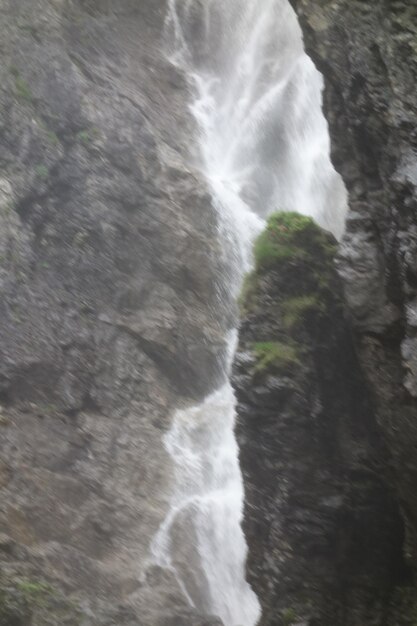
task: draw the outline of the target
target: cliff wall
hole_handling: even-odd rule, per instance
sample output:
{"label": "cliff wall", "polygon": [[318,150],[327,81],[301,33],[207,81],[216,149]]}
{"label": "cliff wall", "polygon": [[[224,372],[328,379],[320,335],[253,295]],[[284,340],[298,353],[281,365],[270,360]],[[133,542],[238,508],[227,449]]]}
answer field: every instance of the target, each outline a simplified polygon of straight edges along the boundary
{"label": "cliff wall", "polygon": [[332,158],[336,168],[342,175],[348,190],[350,207],[346,233],[340,249],[339,270],[344,286],[347,307],[352,320],[360,359],[376,406],[378,423],[392,455],[397,472],[398,485],[410,523],[414,526],[417,520],[417,501],[415,497],[416,472],[417,414],[416,396],[417,386],[415,323],[416,311],[416,170],[416,101],[417,52],[416,45],[417,7],[414,2],[301,2],[294,2],[303,30],[307,50],[325,77],[324,108],[328,120],[332,143]]}
{"label": "cliff wall", "polygon": [[248,574],[263,607],[261,626],[280,626],[295,623],[319,626],[384,624],[396,587],[408,574],[402,555],[404,526],[390,478],[388,452],[377,426],[371,397],[356,354],[352,334],[344,313],[342,286],[334,266],[336,243],[330,234],[321,231],[310,219],[294,214],[281,213],[270,219],[267,229],[254,246],[258,267],[247,279],[242,299],[243,316],[234,379],[238,402],[237,433],[246,488],[245,530],[249,543]]}
{"label": "cliff wall", "polygon": [[0,564],[6,596],[3,623],[62,622],[53,613],[29,616],[36,605],[24,591],[41,591],[50,581],[83,608],[83,619],[90,623],[145,624],[189,623],[184,600],[174,580],[151,566],[149,544],[165,514],[173,471],[161,440],[174,409],[206,394],[215,382],[217,357],[223,350],[222,316],[211,318],[210,303],[219,310],[213,276],[223,274],[218,260],[215,216],[204,180],[187,165],[194,126],[187,109],[188,93],[185,78],[166,61],[162,38],[166,7],[164,1],[94,0],[0,0],[0,98]]}
{"label": "cliff wall", "polygon": [[[235,385],[239,402],[238,433],[247,492],[245,527],[250,546],[248,571],[264,609],[262,624],[415,625],[417,417],[416,325],[416,83],[416,3],[294,0],[307,49],[325,79],[324,106],[332,141],[332,160],[348,188],[349,204],[346,231],[335,258],[336,273],[321,267],[319,275],[332,275],[331,298],[322,293],[320,285],[305,290],[305,275],[311,279],[311,268],[298,263],[308,249],[310,238],[293,242],[287,268],[278,254],[266,268],[258,267],[242,300],[244,309],[239,352],[235,369]],[[275,362],[259,351],[259,344],[284,344],[289,336],[302,368],[289,361],[279,370],[269,367]],[[301,330],[294,336],[288,325],[298,318]],[[318,294],[320,306],[315,313],[310,310]],[[321,256],[317,250],[310,263],[313,268]],[[266,367],[259,380],[259,357]],[[293,286],[300,291],[294,304]],[[292,279],[286,279],[291,266]]]}

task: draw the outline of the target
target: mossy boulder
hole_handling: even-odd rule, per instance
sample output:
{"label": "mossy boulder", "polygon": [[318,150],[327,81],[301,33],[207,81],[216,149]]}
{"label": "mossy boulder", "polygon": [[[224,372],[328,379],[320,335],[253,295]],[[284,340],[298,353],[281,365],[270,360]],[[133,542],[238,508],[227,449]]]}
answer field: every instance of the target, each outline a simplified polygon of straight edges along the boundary
{"label": "mossy boulder", "polygon": [[295,376],[301,372],[304,356],[313,336],[317,336],[325,326],[329,317],[334,315],[335,309],[341,307],[339,284],[334,267],[334,259],[337,249],[337,243],[333,236],[321,228],[309,217],[293,212],[274,213],[269,219],[266,228],[257,239],[254,246],[255,269],[245,277],[240,299],[243,322],[257,318],[261,321],[261,336],[254,337],[254,341],[246,346],[254,356],[254,375],[261,376],[284,374]]}
{"label": "mossy boulder", "polygon": [[268,220],[266,229],[261,233],[255,243],[254,249],[255,263],[257,272],[279,267],[299,261],[316,263],[333,259],[336,249],[336,242],[333,236],[322,229],[309,217],[293,212],[280,212],[272,215]]}
{"label": "mossy boulder", "polygon": [[300,362],[296,347],[288,343],[283,343],[275,341],[271,342],[261,342],[253,344],[253,349],[256,356],[256,372],[261,373],[266,370],[268,371],[285,372],[298,366]]}
{"label": "mossy boulder", "polygon": [[241,296],[242,318],[232,381],[236,392],[237,406],[236,432],[246,495],[243,525],[249,546],[248,578],[259,598],[262,608],[261,626],[287,626],[294,624],[329,626],[344,624],[348,615],[352,626],[389,624],[393,626],[416,626],[417,622],[398,619],[398,615],[415,616],[412,593],[400,598],[392,608],[393,618],[387,621],[380,616],[390,602],[391,591],[409,576],[403,560],[403,523],[395,496],[389,486],[389,476],[380,472],[386,463],[387,452],[379,436],[371,397],[356,354],[352,331],[344,311],[341,283],[334,264],[337,245],[334,238],[307,217],[291,213],[273,215],[254,247],[255,269],[245,280]]}
{"label": "mossy boulder", "polygon": [[287,316],[289,325],[296,316],[312,310],[323,310],[321,297],[334,288],[334,259],[337,249],[337,243],[332,234],[322,229],[309,217],[291,212],[283,212],[270,215],[266,228],[257,239],[254,246],[255,270],[245,277],[240,298],[241,309],[244,313],[250,311],[257,301],[257,293],[262,286],[262,282],[272,273],[281,275],[280,287],[287,300]]}

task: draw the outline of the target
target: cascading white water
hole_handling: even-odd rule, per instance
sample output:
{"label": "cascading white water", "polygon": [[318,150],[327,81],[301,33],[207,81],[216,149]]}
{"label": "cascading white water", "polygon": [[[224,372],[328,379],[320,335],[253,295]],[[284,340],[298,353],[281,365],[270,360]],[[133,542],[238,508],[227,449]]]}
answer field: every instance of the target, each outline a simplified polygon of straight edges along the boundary
{"label": "cascading white water", "polygon": [[[220,234],[230,270],[228,277],[231,292],[237,296],[244,272],[251,268],[251,246],[253,239],[262,228],[267,215],[276,210],[298,211],[311,216],[337,236],[342,234],[346,207],[346,194],[343,183],[330,164],[328,129],[321,110],[322,78],[303,50],[301,33],[294,13],[287,0],[169,0],[167,31],[172,44],[171,61],[187,73],[194,96],[191,108],[199,127],[200,167],[206,176],[219,217]],[[254,626],[259,619],[259,603],[245,579],[246,545],[241,528],[243,489],[234,434],[235,400],[228,377],[237,333],[230,330],[229,360],[218,365],[224,372],[224,385],[198,406],[177,412],[164,442],[176,468],[176,489],[172,496],[171,508],[151,547],[157,563],[174,571],[188,601],[203,612],[220,616],[226,626]]]}
{"label": "cascading white water", "polygon": [[[165,438],[165,444],[175,463],[177,488],[173,496],[171,508],[155,539],[153,547],[154,555],[159,564],[173,570],[190,604],[205,613],[220,616],[226,626],[244,626],[256,623],[259,615],[259,606],[255,595],[245,580],[244,573],[246,554],[246,544],[240,527],[243,501],[243,488],[238,459],[238,449],[234,434],[235,400],[231,384],[227,382],[222,387],[205,399],[202,404],[176,413],[171,429]],[[234,347],[236,332],[230,340],[230,345]]]}

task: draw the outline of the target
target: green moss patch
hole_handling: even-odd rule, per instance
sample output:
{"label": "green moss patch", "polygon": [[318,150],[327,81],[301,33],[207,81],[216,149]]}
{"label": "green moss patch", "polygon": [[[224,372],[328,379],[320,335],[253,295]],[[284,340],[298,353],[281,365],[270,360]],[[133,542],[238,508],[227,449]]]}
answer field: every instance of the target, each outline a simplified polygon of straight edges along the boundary
{"label": "green moss patch", "polygon": [[47,137],[50,143],[55,146],[59,144],[59,139],[57,135],[54,131],[48,130],[47,131]]}
{"label": "green moss patch", "polygon": [[50,596],[53,592],[53,588],[49,584],[42,582],[27,580],[21,580],[16,583],[17,589],[22,593],[26,600],[30,604],[34,604],[42,606],[49,595]]}
{"label": "green moss patch", "polygon": [[85,146],[90,145],[94,140],[98,139],[100,135],[100,131],[94,127],[92,127],[87,129],[87,128],[82,130],[78,132],[76,136],[77,140],[81,142]]}
{"label": "green moss patch", "polygon": [[249,311],[252,306],[256,302],[257,280],[256,274],[252,272],[245,275],[238,301],[239,307],[242,313]]}
{"label": "green moss patch", "polygon": [[269,218],[266,229],[257,239],[254,246],[255,265],[257,271],[269,269],[274,266],[279,265],[290,260],[304,260],[308,262],[311,258],[333,257],[337,248],[332,237],[324,231],[309,217],[293,212],[282,212],[274,214]]}
{"label": "green moss patch", "polygon": [[42,164],[38,164],[35,168],[35,173],[38,178],[42,180],[46,180],[48,178],[49,172],[48,168],[46,165]]}
{"label": "green moss patch", "polygon": [[33,95],[27,82],[23,79],[18,70],[15,66],[11,66],[10,71],[14,77],[15,87],[15,94],[18,100],[24,101],[28,103],[32,103],[33,99]]}
{"label": "green moss patch", "polygon": [[271,289],[275,289],[275,299],[281,310],[284,328],[290,330],[314,311],[318,314],[324,312],[327,295],[334,292],[334,269],[333,260],[337,250],[337,242],[331,234],[322,229],[309,217],[294,212],[281,212],[272,215],[268,220],[266,228],[256,240],[254,247],[255,268],[253,272],[245,277],[239,301],[241,312],[245,314],[256,309],[258,303],[262,304],[263,284],[272,293]]}
{"label": "green moss patch", "polygon": [[283,325],[289,330],[293,329],[305,320],[309,315],[322,313],[326,310],[324,304],[320,299],[319,295],[313,293],[287,299],[282,302]]}
{"label": "green moss patch", "polygon": [[285,372],[292,369],[300,364],[296,348],[290,344],[279,342],[262,342],[253,344],[253,348],[256,358],[255,373],[263,373],[268,371]]}
{"label": "green moss patch", "polygon": [[21,578],[7,579],[0,575],[0,626],[46,626],[46,624],[65,624],[69,626],[79,626],[82,621],[82,614],[78,606],[49,584],[43,581]]}
{"label": "green moss patch", "polygon": [[287,609],[282,612],[282,622],[283,626],[290,626],[296,622],[297,620],[297,615],[294,609],[290,608]]}

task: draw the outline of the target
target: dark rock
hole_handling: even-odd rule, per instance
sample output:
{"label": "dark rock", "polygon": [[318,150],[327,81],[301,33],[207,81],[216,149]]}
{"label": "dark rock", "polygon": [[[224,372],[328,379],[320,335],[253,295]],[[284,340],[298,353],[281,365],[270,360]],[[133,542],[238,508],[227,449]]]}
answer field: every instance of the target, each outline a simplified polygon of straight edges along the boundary
{"label": "dark rock", "polygon": [[390,451],[396,471],[396,485],[409,529],[416,528],[417,512],[416,484],[417,478],[417,386],[415,312],[416,281],[417,133],[416,111],[417,91],[417,50],[415,45],[417,8],[414,2],[366,2],[292,0],[302,26],[307,50],[325,77],[324,106],[330,129],[333,161],[348,187],[350,208],[345,236],[342,242],[338,267],[343,281],[349,312],[354,325],[359,358],[373,398],[378,425]]}
{"label": "dark rock", "polygon": [[[355,1],[343,0],[290,0],[300,18],[306,49],[325,78],[324,110],[329,123],[333,164],[342,176],[349,192],[349,210],[345,234],[339,250],[337,265],[342,282],[349,321],[352,327],[359,377],[371,402],[369,414],[373,416],[373,429],[387,450],[378,461],[378,474],[383,475],[386,493],[390,490],[404,521],[405,536],[398,525],[398,545],[402,543],[404,556],[410,569],[407,576],[379,607],[363,617],[362,624],[409,625],[415,622],[417,543],[416,537],[417,503],[415,486],[417,478],[416,331],[416,262],[417,254],[416,189],[417,137],[416,120],[417,50],[415,45],[417,8],[414,2]],[[359,583],[348,611],[334,619],[333,624],[355,623],[355,612],[369,591],[366,584]],[[342,569],[333,575],[343,588]],[[362,554],[352,551],[352,559],[359,563]],[[253,539],[252,554],[259,549],[259,541]],[[245,404],[242,415],[249,415],[252,407]],[[273,615],[267,613],[266,623],[275,623]],[[371,438],[364,432],[363,436],[369,446]],[[359,534],[355,541],[362,547],[362,540]],[[304,577],[300,576],[298,584],[303,585]]]}
{"label": "dark rock", "polygon": [[[234,314],[230,303],[219,305],[217,277],[223,275],[218,247],[216,214],[201,174],[189,165],[194,124],[187,107],[188,93],[186,81],[167,61],[161,40],[166,6],[163,0],[20,0],[0,3],[0,171],[0,401],[3,407],[0,434],[0,533],[10,538],[0,550],[0,570],[14,562],[31,563],[32,575],[76,595],[92,614],[83,624],[157,624],[161,615],[183,615],[184,597],[173,577],[161,580],[159,588],[146,585],[150,541],[164,517],[173,473],[160,435],[169,428],[172,410],[206,395],[218,381],[217,359],[224,353],[224,333]],[[122,614],[112,609],[122,602],[131,607]]]}
{"label": "dark rock", "polygon": [[406,572],[402,553],[404,530],[399,504],[390,485],[389,453],[379,433],[371,398],[355,352],[353,338],[344,314],[341,282],[335,270],[333,259],[336,250],[332,236],[322,231],[308,219],[292,214],[279,214],[270,221],[268,228],[255,245],[257,265],[246,294],[234,380],[238,403],[237,433],[246,492],[244,528],[249,544],[248,576],[260,600],[263,612],[260,624],[266,626],[301,623],[310,625],[331,626],[346,624],[360,626],[385,623],[388,599]]}

